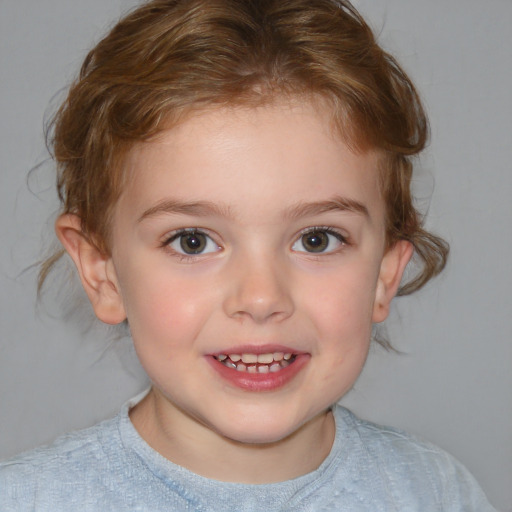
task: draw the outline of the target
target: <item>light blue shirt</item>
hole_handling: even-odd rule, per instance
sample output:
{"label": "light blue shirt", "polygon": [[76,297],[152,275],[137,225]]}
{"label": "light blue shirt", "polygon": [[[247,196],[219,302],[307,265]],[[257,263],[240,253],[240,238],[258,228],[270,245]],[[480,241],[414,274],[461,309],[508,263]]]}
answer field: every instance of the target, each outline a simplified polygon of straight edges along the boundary
{"label": "light blue shirt", "polygon": [[494,510],[473,478],[463,466],[442,450],[394,429],[382,427],[359,419],[342,406],[335,406],[336,437],[330,454],[317,470],[293,480],[274,484],[252,485],[220,482],[199,476],[167,460],[145,443],[133,426],[128,415],[132,402],[127,403],[116,417],[85,430],[63,436],[50,446],[37,449],[0,464],[0,511],[73,512],[106,511],[188,511],[203,512],[294,511],[377,512],[381,511],[434,512],[490,512]]}

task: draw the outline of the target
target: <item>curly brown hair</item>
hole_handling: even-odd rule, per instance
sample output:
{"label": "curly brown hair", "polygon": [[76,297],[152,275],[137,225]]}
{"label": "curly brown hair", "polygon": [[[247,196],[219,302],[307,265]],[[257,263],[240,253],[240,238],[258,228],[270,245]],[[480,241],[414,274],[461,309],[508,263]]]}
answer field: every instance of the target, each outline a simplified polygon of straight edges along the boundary
{"label": "curly brown hair", "polygon": [[[346,143],[357,152],[375,148],[383,153],[380,169],[383,195],[387,206],[386,230],[388,247],[400,239],[412,242],[421,267],[414,277],[400,289],[401,294],[414,292],[442,270],[446,262],[449,247],[443,240],[426,231],[411,196],[412,158],[423,149],[428,137],[428,123],[415,87],[393,57],[379,47],[371,30],[362,17],[347,0],[153,0],[143,4],[119,21],[110,32],[86,57],[77,80],[72,84],[67,98],[54,117],[47,137],[57,164],[59,197],[62,203],[62,213],[75,213],[81,220],[82,230],[105,254],[109,253],[109,231],[112,212],[123,187],[123,159],[136,142],[150,139],[195,110],[218,105],[256,105],[271,101],[279,96],[319,96],[329,103],[334,124]],[[42,264],[40,275],[40,286],[61,254],[57,253]]]}

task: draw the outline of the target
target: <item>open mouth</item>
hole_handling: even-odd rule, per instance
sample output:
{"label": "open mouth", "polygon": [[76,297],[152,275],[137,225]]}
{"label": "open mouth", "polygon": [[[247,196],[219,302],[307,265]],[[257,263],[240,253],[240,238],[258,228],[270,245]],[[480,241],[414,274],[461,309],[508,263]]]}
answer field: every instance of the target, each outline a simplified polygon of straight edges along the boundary
{"label": "open mouth", "polygon": [[257,373],[261,374],[278,372],[285,368],[295,361],[296,354],[279,352],[258,354],[247,353],[241,354],[220,354],[213,357],[225,366],[240,372]]}

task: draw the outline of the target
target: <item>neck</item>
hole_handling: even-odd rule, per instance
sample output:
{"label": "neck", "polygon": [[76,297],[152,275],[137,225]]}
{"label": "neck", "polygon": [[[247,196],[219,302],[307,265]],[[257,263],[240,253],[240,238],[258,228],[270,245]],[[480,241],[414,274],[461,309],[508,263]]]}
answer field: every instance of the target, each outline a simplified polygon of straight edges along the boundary
{"label": "neck", "polygon": [[153,389],[145,398],[130,411],[130,419],[142,438],[154,449],[169,460],[202,476],[221,481],[254,484],[273,483],[292,479],[308,473],[317,469],[329,453],[334,440],[335,430],[334,419],[331,411],[324,411],[307,422],[289,436],[273,443],[253,444],[239,442],[225,437],[190,418],[186,421],[181,421],[173,415],[169,416],[167,399]]}

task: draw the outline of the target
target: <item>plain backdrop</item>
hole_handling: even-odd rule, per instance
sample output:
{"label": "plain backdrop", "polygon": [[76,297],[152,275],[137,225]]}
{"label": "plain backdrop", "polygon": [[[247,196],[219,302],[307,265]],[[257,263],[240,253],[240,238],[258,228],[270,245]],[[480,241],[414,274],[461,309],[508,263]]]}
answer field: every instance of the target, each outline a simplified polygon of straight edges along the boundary
{"label": "plain backdrop", "polygon": [[[452,253],[446,272],[415,296],[398,299],[387,325],[388,337],[403,354],[387,353],[374,346],[362,376],[343,402],[365,418],[403,428],[430,440],[451,452],[473,472],[495,506],[504,511],[512,510],[512,168],[512,31],[512,1],[504,0],[370,0],[354,2],[372,23],[382,45],[396,55],[418,86],[430,116],[432,131],[430,148],[420,162],[415,187],[421,208],[428,211],[428,226],[451,242]],[[43,136],[43,121],[63,97],[62,89],[73,79],[87,50],[122,13],[136,4],[134,0],[0,0],[0,195],[0,458],[49,441],[64,431],[87,426],[115,413],[124,401],[148,385],[125,336],[94,325],[88,304],[69,291],[74,285],[72,274],[59,271],[67,292],[57,295],[49,290],[36,302],[36,269],[32,266],[54,240],[52,225],[57,208],[52,161],[48,161]]]}

